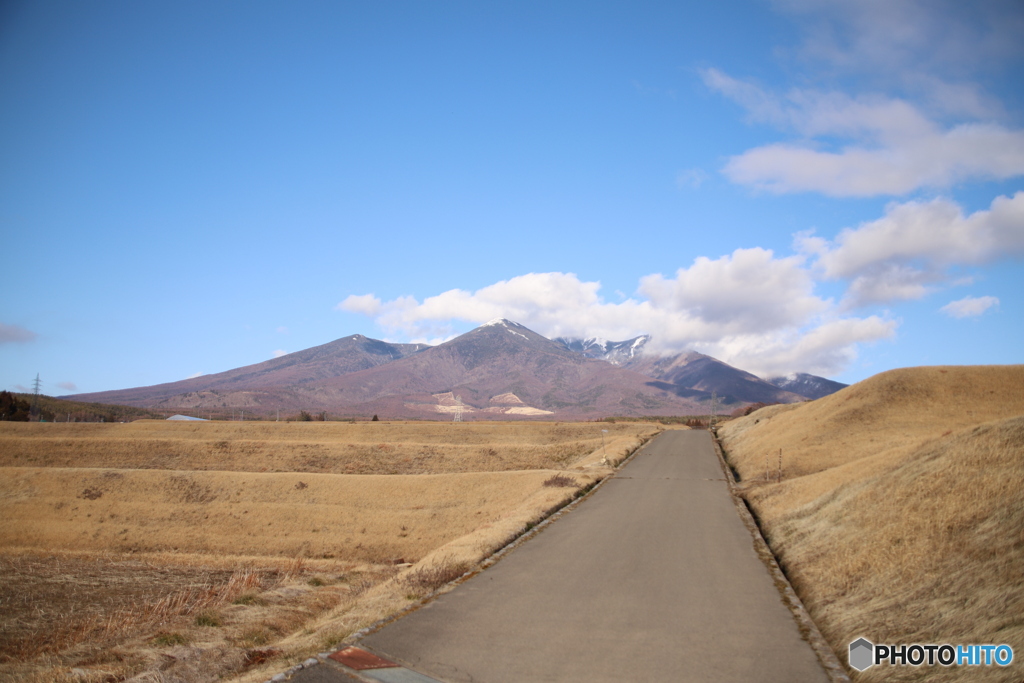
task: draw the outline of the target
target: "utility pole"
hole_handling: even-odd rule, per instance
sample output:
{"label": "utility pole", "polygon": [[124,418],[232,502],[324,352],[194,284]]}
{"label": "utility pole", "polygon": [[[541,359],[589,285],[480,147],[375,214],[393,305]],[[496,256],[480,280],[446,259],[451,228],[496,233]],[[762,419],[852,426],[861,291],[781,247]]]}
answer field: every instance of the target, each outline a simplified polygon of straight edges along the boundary
{"label": "utility pole", "polygon": [[715,424],[717,416],[717,393],[713,390],[711,401],[711,412],[709,420],[709,425],[708,427],[709,431],[713,431],[715,427]]}

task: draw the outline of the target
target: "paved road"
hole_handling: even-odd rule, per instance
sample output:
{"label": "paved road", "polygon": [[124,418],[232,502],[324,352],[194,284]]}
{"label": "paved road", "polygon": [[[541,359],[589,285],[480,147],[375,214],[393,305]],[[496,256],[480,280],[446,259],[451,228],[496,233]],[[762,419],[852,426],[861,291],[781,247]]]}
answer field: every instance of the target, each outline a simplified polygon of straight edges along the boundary
{"label": "paved road", "polygon": [[440,681],[487,683],[538,681],[733,681],[796,682],[829,680],[809,645],[803,640],[736,512],[707,431],[670,431],[659,436],[591,497],[489,569],[413,613],[362,639],[359,646]]}

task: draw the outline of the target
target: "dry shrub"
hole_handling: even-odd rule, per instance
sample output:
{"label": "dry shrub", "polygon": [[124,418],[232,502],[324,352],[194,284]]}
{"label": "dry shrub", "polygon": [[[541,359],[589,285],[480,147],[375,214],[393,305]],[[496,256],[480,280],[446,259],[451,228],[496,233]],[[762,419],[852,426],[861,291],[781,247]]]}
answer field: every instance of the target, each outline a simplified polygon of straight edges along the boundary
{"label": "dry shrub", "polygon": [[469,563],[461,561],[456,561],[450,558],[443,558],[441,561],[409,572],[404,578],[405,584],[410,588],[420,592],[431,592],[452,581],[456,580],[467,572],[470,567]]}
{"label": "dry shrub", "polygon": [[549,487],[577,487],[578,485],[577,481],[573,478],[562,474],[556,474],[544,481],[542,485]]}
{"label": "dry shrub", "polygon": [[246,650],[244,654],[245,662],[245,666],[249,667],[262,664],[275,658],[281,655],[282,651],[276,648],[254,648]]}
{"label": "dry shrub", "polygon": [[162,647],[167,647],[181,645],[186,645],[190,643],[190,639],[186,636],[178,632],[174,632],[160,631],[151,640],[152,644]]}
{"label": "dry shrub", "polygon": [[305,559],[301,557],[294,558],[288,563],[283,571],[283,581],[288,582],[296,580],[300,578],[305,569],[306,563]]}

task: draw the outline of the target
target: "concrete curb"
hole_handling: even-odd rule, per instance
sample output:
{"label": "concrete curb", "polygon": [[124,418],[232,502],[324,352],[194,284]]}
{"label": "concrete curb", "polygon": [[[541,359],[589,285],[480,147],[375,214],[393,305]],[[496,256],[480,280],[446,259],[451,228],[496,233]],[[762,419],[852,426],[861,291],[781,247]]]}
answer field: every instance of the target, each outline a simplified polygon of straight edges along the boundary
{"label": "concrete curb", "polygon": [[737,484],[733,472],[726,459],[716,433],[711,433],[714,448],[726,478],[732,499],[739,515],[751,534],[755,550],[767,567],[786,605],[792,612],[802,636],[807,640],[818,657],[821,664],[833,683],[851,683],[851,679],[816,625],[779,565],[777,559],[764,538],[746,502],[738,492]]}

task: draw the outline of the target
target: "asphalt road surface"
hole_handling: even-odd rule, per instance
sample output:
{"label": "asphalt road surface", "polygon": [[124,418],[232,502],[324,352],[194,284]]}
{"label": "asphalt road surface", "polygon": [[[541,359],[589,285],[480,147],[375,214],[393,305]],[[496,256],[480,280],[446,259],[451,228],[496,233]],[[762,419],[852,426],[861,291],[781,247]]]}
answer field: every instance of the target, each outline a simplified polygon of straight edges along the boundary
{"label": "asphalt road surface", "polygon": [[439,681],[489,683],[536,681],[750,681],[779,682],[828,681],[827,675],[784,604],[735,509],[709,435],[706,431],[668,431],[656,438],[592,496],[490,568],[418,610],[359,641],[358,646]]}

